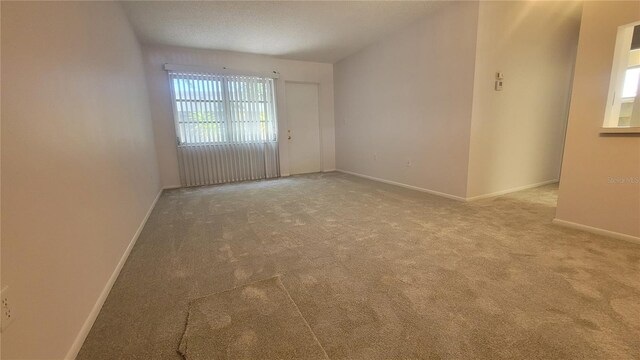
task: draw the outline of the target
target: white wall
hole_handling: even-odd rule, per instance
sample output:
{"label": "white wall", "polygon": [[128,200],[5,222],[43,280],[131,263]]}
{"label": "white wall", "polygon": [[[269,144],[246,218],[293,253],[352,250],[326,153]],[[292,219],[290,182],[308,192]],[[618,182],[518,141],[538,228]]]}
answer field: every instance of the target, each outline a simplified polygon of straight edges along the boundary
{"label": "white wall", "polygon": [[67,354],[100,297],[160,189],[141,53],[140,48],[119,4],[110,2],[8,2],[2,1],[2,108],[2,180],[2,286],[10,286],[16,319],[2,335],[2,359],[61,359]]}
{"label": "white wall", "polygon": [[[559,179],[572,74],[580,22],[581,2],[508,2],[482,1],[479,10],[473,105],[467,197],[474,197]],[[502,71],[505,77],[503,91],[493,90],[496,71]]]}
{"label": "white wall", "polygon": [[[583,14],[578,48],[571,106],[569,118],[556,218],[563,221],[627,235],[640,241],[640,182],[640,135],[600,135],[599,130],[603,124],[616,37],[618,27],[640,20],[640,2],[584,2]],[[610,181],[610,178],[622,178],[626,181]]]}
{"label": "white wall", "polygon": [[176,145],[176,138],[169,84],[166,72],[163,68],[164,63],[219,68],[226,67],[240,71],[263,72],[279,71],[281,75],[276,82],[276,91],[278,115],[280,162],[282,175],[289,175],[286,108],[284,87],[285,81],[311,82],[319,84],[319,115],[321,131],[322,145],[323,171],[335,170],[335,141],[333,97],[333,66],[329,64],[287,60],[266,56],[223,51],[161,46],[144,46],[144,54],[152,116],[162,185],[166,187],[180,186]]}
{"label": "white wall", "polygon": [[470,128],[478,5],[474,2],[457,2],[449,5],[431,14],[421,21],[386,38],[335,64],[336,149],[337,167],[339,169],[460,197],[466,196]]}

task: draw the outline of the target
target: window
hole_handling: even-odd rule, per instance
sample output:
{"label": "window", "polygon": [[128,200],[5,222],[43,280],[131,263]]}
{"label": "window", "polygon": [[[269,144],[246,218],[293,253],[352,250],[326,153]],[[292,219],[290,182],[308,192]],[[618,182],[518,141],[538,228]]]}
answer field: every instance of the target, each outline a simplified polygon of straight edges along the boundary
{"label": "window", "polygon": [[640,132],[640,95],[638,90],[640,85],[640,23],[634,23],[619,27],[618,31],[610,84],[608,104],[605,115],[605,120],[603,126],[603,132]]}
{"label": "window", "polygon": [[[640,65],[632,68],[628,68],[625,73],[623,84],[622,97],[624,99],[635,98],[637,94],[638,87],[638,83],[640,76]],[[640,55],[640,51],[638,54]]]}
{"label": "window", "polygon": [[273,79],[253,76],[225,75],[202,73],[169,71],[173,100],[178,145],[194,145],[236,143],[271,142],[277,141],[276,121],[274,99]]}

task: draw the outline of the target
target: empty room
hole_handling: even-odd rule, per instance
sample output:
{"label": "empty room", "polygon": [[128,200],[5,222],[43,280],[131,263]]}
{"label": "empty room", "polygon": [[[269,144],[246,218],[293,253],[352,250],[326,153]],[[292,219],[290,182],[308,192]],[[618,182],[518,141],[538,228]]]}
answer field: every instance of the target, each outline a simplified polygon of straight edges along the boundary
{"label": "empty room", "polygon": [[270,359],[640,359],[640,1],[4,1],[0,1],[0,311],[0,359],[165,359],[169,360]]}

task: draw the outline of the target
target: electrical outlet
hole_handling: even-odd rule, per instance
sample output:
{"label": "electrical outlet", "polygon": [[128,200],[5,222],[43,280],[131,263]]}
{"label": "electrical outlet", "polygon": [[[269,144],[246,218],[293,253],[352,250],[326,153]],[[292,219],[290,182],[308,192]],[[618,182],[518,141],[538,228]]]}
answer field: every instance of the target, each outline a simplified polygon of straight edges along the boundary
{"label": "electrical outlet", "polygon": [[13,321],[15,318],[15,314],[12,310],[12,304],[8,286],[6,287],[0,292],[0,299],[1,301],[0,306],[1,310],[0,327],[0,332],[4,332],[7,328]]}
{"label": "electrical outlet", "polygon": [[373,160],[376,161],[377,159],[377,153],[374,153],[373,156]]}

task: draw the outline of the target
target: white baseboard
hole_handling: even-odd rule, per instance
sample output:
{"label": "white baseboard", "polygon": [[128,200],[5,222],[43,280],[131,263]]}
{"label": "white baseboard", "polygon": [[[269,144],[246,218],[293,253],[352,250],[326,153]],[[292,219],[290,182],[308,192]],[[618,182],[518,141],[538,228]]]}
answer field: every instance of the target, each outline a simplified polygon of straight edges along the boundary
{"label": "white baseboard", "polygon": [[168,185],[170,186],[166,186],[161,189],[163,190],[169,190],[181,188],[184,186],[181,185]]}
{"label": "white baseboard", "polygon": [[336,169],[336,171],[360,177],[375,181],[393,185],[402,187],[435,195],[459,201],[465,201],[465,198],[445,193],[423,188],[418,187],[406,184],[374,177],[372,176],[362,174],[344,170]]}
{"label": "white baseboard", "polygon": [[161,189],[158,193],[147,212],[116,267],[84,323],[72,345],[65,357],[65,359],[71,360],[75,359],[91,329],[107,297],[128,257],[149,217],[164,189]]}
{"label": "white baseboard", "polygon": [[466,201],[472,201],[484,199],[497,196],[504,195],[510,193],[524,190],[533,188],[558,182],[558,179],[550,180],[532,184],[522,186],[514,188],[499,191],[487,194],[480,195],[466,198]]}
{"label": "white baseboard", "polygon": [[584,231],[617,239],[626,241],[637,244],[640,244],[640,237],[630,235],[616,232],[599,228],[593,227],[556,218],[554,218],[551,223],[561,226]]}
{"label": "white baseboard", "polygon": [[325,172],[333,172],[338,171],[334,168],[330,169],[328,169],[322,170],[323,174]]}

